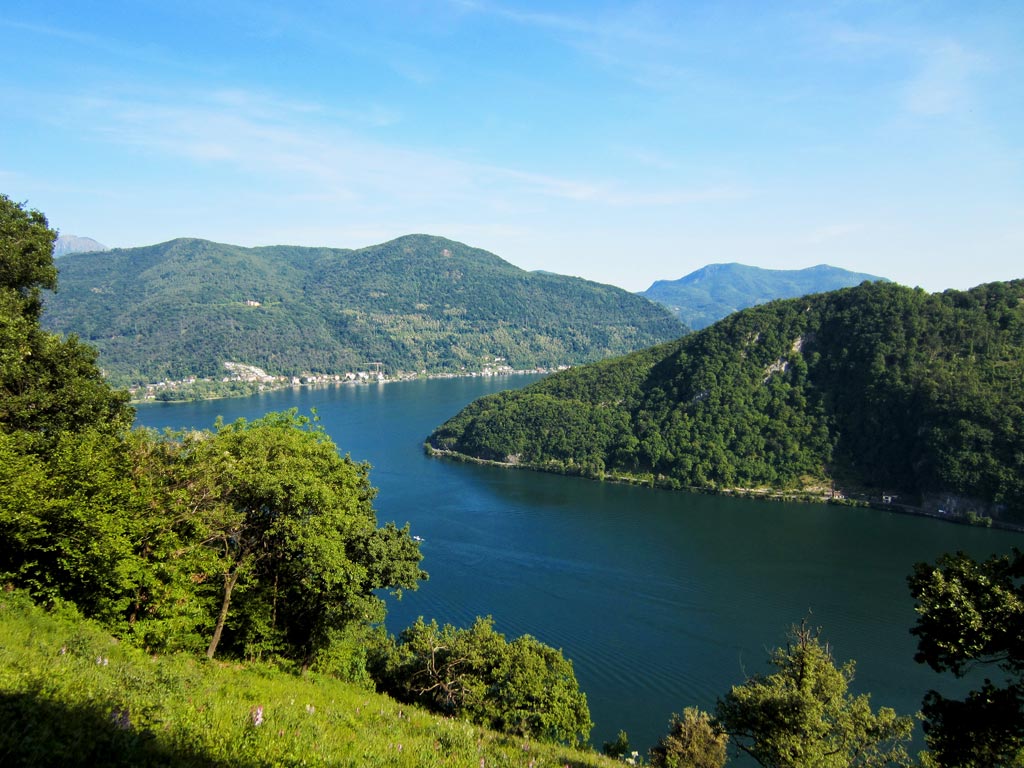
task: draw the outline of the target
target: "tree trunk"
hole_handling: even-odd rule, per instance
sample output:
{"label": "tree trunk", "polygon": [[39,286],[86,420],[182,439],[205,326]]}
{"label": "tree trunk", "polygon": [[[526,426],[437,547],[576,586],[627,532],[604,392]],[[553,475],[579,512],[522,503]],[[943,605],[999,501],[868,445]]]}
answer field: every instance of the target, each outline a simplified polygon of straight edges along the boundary
{"label": "tree trunk", "polygon": [[224,595],[221,609],[217,621],[213,635],[206,654],[209,660],[213,658],[220,640],[228,612],[229,608],[232,591],[238,579],[238,570],[224,574]]}

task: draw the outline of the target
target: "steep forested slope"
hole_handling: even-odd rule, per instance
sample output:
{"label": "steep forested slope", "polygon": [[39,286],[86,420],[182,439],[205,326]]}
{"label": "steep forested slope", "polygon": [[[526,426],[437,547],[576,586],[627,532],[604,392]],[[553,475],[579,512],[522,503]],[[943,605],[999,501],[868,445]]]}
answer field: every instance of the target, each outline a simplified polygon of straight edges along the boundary
{"label": "steep forested slope", "polygon": [[1024,511],[1024,279],[933,295],[893,284],[878,283],[750,308],[677,342],[555,375],[522,390],[476,400],[427,439],[433,449],[544,469],[593,475],[615,472],[681,486],[807,488],[838,482],[841,486],[912,495],[947,493],[982,500],[1019,517]]}
{"label": "steep forested slope", "polygon": [[854,286],[865,281],[875,281],[883,279],[869,274],[852,272],[828,265],[821,265],[799,270],[771,270],[734,263],[709,265],[677,280],[658,280],[640,295],[668,307],[689,327],[695,330],[703,328],[736,311],[777,299],[796,297]]}
{"label": "steep forested slope", "polygon": [[149,247],[68,256],[60,259],[60,292],[48,298],[44,322],[50,330],[77,334],[99,350],[99,359],[112,381],[121,383],[221,373],[225,359],[255,365],[281,375],[365,369],[370,362],[381,361],[386,371],[478,369],[498,356],[514,367],[579,363],[619,354],[682,335],[686,329],[664,309],[621,289],[565,276],[525,272],[487,252],[437,237],[414,235],[359,250],[282,247],[246,248],[187,238]]}

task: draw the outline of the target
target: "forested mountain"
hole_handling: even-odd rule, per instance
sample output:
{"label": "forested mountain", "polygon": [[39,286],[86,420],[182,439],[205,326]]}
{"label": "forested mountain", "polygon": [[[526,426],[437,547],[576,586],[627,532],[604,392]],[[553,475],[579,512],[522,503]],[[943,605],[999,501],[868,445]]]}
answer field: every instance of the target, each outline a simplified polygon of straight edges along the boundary
{"label": "forested mountain", "polygon": [[432,449],[539,469],[599,476],[610,473],[676,486],[715,488],[827,489],[832,484],[951,509],[956,500],[979,511],[1024,518],[1024,279],[932,295],[891,283],[876,283],[749,308],[676,342],[554,375],[524,389],[480,398],[427,438]]}
{"label": "forested mountain", "polygon": [[99,350],[99,362],[116,384],[222,374],[224,361],[246,362],[276,374],[329,373],[366,369],[371,362],[382,362],[385,372],[477,370],[497,358],[516,368],[582,363],[633,350],[681,335],[686,330],[667,310],[624,290],[571,277],[526,272],[485,251],[438,237],[415,235],[357,250],[281,246],[246,248],[187,238],[147,247],[69,256],[60,259],[60,292],[46,299],[45,327],[63,333],[75,333]]}
{"label": "forested mountain", "polygon": [[800,270],[771,270],[734,263],[708,265],[678,280],[659,280],[640,295],[668,307],[690,328],[695,330],[703,328],[736,311],[777,299],[796,297],[854,286],[864,281],[876,281],[884,279],[869,274],[857,273],[826,265],[820,265]]}

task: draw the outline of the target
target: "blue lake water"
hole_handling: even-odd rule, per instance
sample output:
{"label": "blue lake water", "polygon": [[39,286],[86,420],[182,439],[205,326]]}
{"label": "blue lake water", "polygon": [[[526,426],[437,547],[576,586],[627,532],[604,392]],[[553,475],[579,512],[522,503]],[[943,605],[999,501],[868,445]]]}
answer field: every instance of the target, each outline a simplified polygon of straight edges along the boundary
{"label": "blue lake water", "polygon": [[493,615],[497,630],[511,637],[529,632],[572,658],[596,724],[591,739],[599,745],[625,728],[635,748],[645,750],[665,731],[670,714],[693,704],[707,709],[746,675],[764,671],[767,650],[784,642],[786,628],[804,618],[821,627],[838,660],[857,659],[856,692],[872,692],[872,702],[912,714],[927,689],[956,690],[946,679],[913,662],[913,606],[905,584],[913,563],[960,549],[982,558],[1024,544],[1020,535],[870,510],[732,499],[650,489],[432,459],[424,455],[421,444],[429,432],[477,396],[533,382],[532,376],[438,380],[281,391],[249,398],[185,404],[139,406],[137,424],[155,427],[206,428],[217,419],[256,418],[270,410],[314,408],[341,451],[372,464],[371,482],[381,490],[375,503],[380,521],[409,522],[422,544],[430,580],[400,601],[389,600],[388,628],[396,633],[420,615],[465,627],[478,615]]}

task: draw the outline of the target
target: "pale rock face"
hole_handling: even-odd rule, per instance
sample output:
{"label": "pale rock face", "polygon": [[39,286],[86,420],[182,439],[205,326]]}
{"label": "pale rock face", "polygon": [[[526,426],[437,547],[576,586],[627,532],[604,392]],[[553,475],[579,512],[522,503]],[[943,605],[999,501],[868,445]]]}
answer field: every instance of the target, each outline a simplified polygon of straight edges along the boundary
{"label": "pale rock face", "polygon": [[72,253],[109,250],[105,245],[91,238],[71,235],[60,235],[57,240],[54,247],[54,257],[58,257]]}

